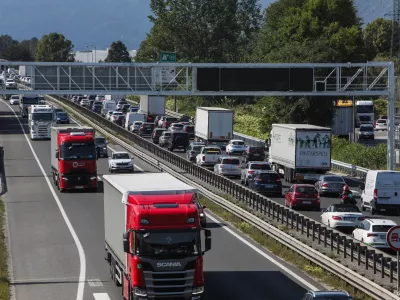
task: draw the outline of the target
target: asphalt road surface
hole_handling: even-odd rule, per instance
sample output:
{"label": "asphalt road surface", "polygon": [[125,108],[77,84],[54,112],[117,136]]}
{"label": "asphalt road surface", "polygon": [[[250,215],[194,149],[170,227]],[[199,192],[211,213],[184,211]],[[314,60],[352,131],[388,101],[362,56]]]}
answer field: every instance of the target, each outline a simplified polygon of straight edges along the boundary
{"label": "asphalt road surface", "polygon": [[[16,293],[16,299],[33,300],[69,300],[73,299],[82,300],[112,300],[121,299],[121,289],[114,286],[110,280],[109,269],[104,259],[103,192],[91,193],[59,193],[50,180],[50,141],[31,141],[24,135],[19,121],[27,132],[26,119],[17,118],[4,101],[0,101],[0,142],[5,148],[5,169],[7,192],[3,197],[6,203],[11,241],[12,280]],[[205,288],[206,299],[250,299],[290,300],[301,299],[307,289],[321,289],[321,286],[298,270],[258,246],[208,212],[213,241],[212,250],[205,255]],[[135,157],[136,172],[157,172],[157,170]],[[108,173],[107,159],[98,159],[98,177]],[[112,145],[113,150],[122,150],[119,146]]]}

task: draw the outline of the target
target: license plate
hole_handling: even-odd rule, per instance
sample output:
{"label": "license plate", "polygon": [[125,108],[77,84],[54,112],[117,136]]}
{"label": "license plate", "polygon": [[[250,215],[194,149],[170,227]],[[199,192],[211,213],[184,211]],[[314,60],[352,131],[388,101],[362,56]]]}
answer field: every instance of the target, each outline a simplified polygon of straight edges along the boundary
{"label": "license plate", "polygon": [[83,189],[85,187],[81,186],[77,186],[74,188],[79,189]]}
{"label": "license plate", "polygon": [[254,154],[254,156],[260,156],[260,154],[256,153],[258,154]]}
{"label": "license plate", "polygon": [[264,187],[268,188],[272,188],[275,186],[273,185],[266,184],[262,186],[264,186]]}
{"label": "license plate", "polygon": [[301,203],[306,204],[311,204],[311,201],[304,201]]}
{"label": "license plate", "polygon": [[350,217],[345,217],[344,220],[348,221],[352,221],[355,219]]}

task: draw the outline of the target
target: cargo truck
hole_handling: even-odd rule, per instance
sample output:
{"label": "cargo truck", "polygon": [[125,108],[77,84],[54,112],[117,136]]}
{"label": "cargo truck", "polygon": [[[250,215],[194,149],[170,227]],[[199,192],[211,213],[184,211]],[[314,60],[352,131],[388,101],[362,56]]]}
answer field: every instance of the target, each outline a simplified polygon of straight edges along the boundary
{"label": "cargo truck", "polygon": [[20,95],[20,104],[19,102],[20,113],[22,117],[28,117],[29,113],[28,112],[28,107],[30,107],[32,105],[36,105],[40,104],[41,98],[41,96],[39,95]]}
{"label": "cargo truck", "polygon": [[353,107],[336,107],[335,110],[335,114],[333,120],[332,129],[332,133],[337,136],[341,137],[348,138],[350,133],[353,133],[354,129]]}
{"label": "cargo truck", "polygon": [[141,95],[140,98],[140,113],[146,114],[147,118],[145,122],[154,122],[154,121],[157,116],[164,116],[165,114],[165,108],[166,98],[167,97],[163,96]]}
{"label": "cargo truck", "polygon": [[203,255],[211,249],[211,231],[201,228],[199,217],[197,190],[166,173],[141,174],[103,175],[104,189],[105,257],[110,267],[111,278],[117,286],[122,286],[122,297],[127,300],[148,299],[203,299],[204,286],[203,267]]}
{"label": "cargo truck", "polygon": [[233,126],[234,112],[231,110],[215,107],[198,107],[196,110],[195,136],[196,140],[204,142],[208,144],[219,145],[227,144],[233,137]]}
{"label": "cargo truck", "polygon": [[51,164],[53,181],[57,188],[62,192],[69,190],[97,190],[97,159],[95,141],[95,129],[88,127],[84,127],[74,124],[58,124],[51,127]]}
{"label": "cargo truck", "polygon": [[321,174],[324,174],[331,169],[331,144],[332,130],[328,128],[305,124],[272,124],[272,129],[269,144],[269,161],[273,170],[283,175],[286,181],[291,183],[297,180],[302,181],[317,181]]}
{"label": "cargo truck", "polygon": [[31,105],[28,109],[28,124],[30,133],[30,137],[32,140],[37,139],[51,139],[51,127],[53,120],[53,107],[49,105]]}
{"label": "cargo truck", "polygon": [[33,77],[34,74],[33,69],[35,67],[31,66],[19,66],[19,75],[22,77],[28,76],[29,77]]}

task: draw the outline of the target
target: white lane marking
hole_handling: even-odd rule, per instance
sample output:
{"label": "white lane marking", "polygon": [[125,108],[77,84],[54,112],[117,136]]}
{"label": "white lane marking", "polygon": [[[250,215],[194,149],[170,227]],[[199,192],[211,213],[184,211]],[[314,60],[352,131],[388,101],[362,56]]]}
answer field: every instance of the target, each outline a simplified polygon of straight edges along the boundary
{"label": "white lane marking", "polygon": [[91,287],[102,287],[103,285],[103,284],[100,279],[88,279],[87,282],[88,280],[88,285]]}
{"label": "white lane marking", "polygon": [[107,293],[93,293],[93,295],[95,299],[96,300],[111,300]]}
{"label": "white lane marking", "polygon": [[[285,266],[277,261],[275,258],[269,255],[252,244],[226,226],[221,226],[221,229],[222,228],[239,240],[269,261],[274,264],[299,282],[301,283],[309,289],[316,291],[320,289],[314,286],[309,282],[301,277]],[[207,217],[216,223],[221,224],[219,220],[208,214]]]}
{"label": "white lane marking", "polygon": [[0,100],[10,108],[19,123],[24,135],[27,142],[38,165],[42,173],[57,204],[67,226],[73,238],[77,248],[79,256],[80,264],[80,268],[78,288],[77,293],[76,300],[83,300],[84,291],[86,278],[86,259],[83,247],[69,219],[49,179],[38,157],[35,152],[33,147],[20,120],[15,112],[10,105],[3,100]]}

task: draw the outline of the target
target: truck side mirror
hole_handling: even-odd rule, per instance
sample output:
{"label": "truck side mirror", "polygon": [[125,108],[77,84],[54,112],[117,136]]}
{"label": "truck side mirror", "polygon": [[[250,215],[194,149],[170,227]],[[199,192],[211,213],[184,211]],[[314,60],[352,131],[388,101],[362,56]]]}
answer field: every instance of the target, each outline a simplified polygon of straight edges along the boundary
{"label": "truck side mirror", "polygon": [[131,232],[127,232],[123,233],[123,248],[125,253],[130,253],[129,237],[130,233]]}
{"label": "truck side mirror", "polygon": [[209,230],[204,230],[205,236],[205,251],[203,252],[206,252],[210,250],[211,250],[211,231]]}
{"label": "truck side mirror", "polygon": [[55,156],[58,160],[59,156],[59,152],[60,151],[56,150]]}

